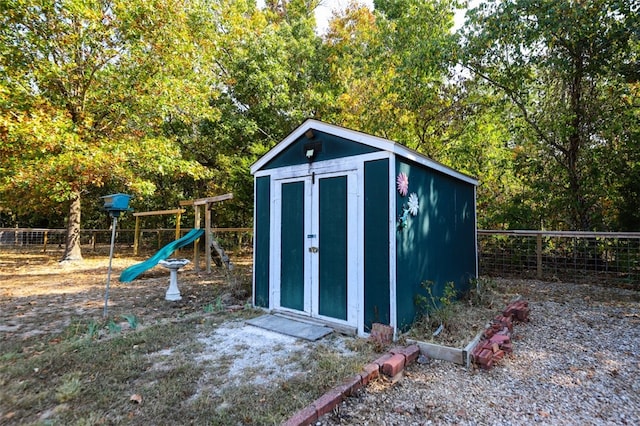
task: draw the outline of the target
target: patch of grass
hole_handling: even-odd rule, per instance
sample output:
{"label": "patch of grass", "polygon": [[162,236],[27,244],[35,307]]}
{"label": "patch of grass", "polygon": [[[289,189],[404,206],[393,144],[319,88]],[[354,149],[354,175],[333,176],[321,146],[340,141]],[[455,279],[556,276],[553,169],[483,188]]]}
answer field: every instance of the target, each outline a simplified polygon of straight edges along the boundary
{"label": "patch of grass", "polygon": [[89,339],[94,339],[98,336],[100,329],[101,328],[99,323],[93,320],[92,320],[88,323],[87,328],[87,335]]}
{"label": "patch of grass", "polygon": [[112,320],[110,320],[107,324],[107,325],[109,332],[109,333],[114,334],[120,333],[122,331],[122,327],[114,321]]}
{"label": "patch of grass", "polygon": [[296,376],[288,380],[275,381],[267,386],[244,385],[227,387],[218,395],[201,395],[194,403],[191,409],[209,411],[211,415],[208,425],[249,424],[263,425],[270,424],[280,424],[298,410],[304,407],[333,387],[339,384],[351,375],[359,373],[364,365],[380,355],[372,351],[372,346],[365,344],[360,347],[361,351],[348,356],[335,352],[330,341],[326,344],[320,345],[306,357],[295,358],[302,365],[302,369],[308,371],[306,374]]}
{"label": "patch of grass", "polygon": [[61,383],[57,386],[55,396],[58,402],[62,403],[67,402],[79,396],[81,392],[82,388],[82,382],[81,378],[82,374],[79,372],[72,372],[64,375],[61,380]]}
{"label": "patch of grass", "polygon": [[[352,349],[355,354],[347,356],[337,354],[336,343],[328,338],[323,345],[294,359],[303,372],[289,380],[278,379],[266,385],[246,385],[244,380],[229,380],[230,369],[236,359],[232,355],[205,360],[204,347],[197,337],[213,333],[220,325],[264,314],[262,310],[252,309],[247,301],[251,290],[251,263],[237,264],[230,277],[218,269],[206,277],[186,272],[181,278],[181,289],[186,297],[179,303],[166,303],[163,298],[166,274],[159,278],[152,277],[124,286],[114,286],[114,317],[102,319],[102,306],[91,302],[102,299],[106,259],[95,258],[87,261],[86,267],[68,267],[61,269],[56,258],[37,275],[33,275],[35,264],[23,269],[30,274],[20,277],[12,270],[6,277],[12,280],[12,298],[3,298],[1,320],[19,318],[21,326],[16,332],[3,335],[0,345],[0,424],[15,425],[30,424],[77,425],[118,424],[142,425],[153,424],[278,424],[378,356],[362,338]],[[50,289],[66,284],[67,297],[62,301]],[[245,309],[232,312],[215,308],[225,304],[244,305]],[[82,317],[73,316],[74,306],[85,309]],[[31,316],[20,316],[27,309],[35,313]],[[126,320],[131,327],[116,328]],[[141,401],[131,400],[131,395],[140,395]],[[263,372],[246,370],[248,376]],[[118,267],[128,266],[126,261]]]}
{"label": "patch of grass", "polygon": [[[60,402],[71,404],[71,409],[56,414],[49,420],[58,424],[70,424],[81,418],[89,418],[97,413],[110,413],[105,420],[112,422],[112,416],[126,418],[131,408],[128,397],[137,391],[131,384],[138,380],[144,382],[148,374],[149,363],[147,354],[168,346],[178,345],[188,339],[193,326],[191,322],[176,322],[147,328],[136,333],[120,334],[104,341],[94,341],[86,339],[64,340],[57,344],[48,346],[46,350],[32,352],[10,364],[3,363],[0,369],[1,396],[3,412],[12,412],[21,423],[34,423],[39,413],[56,406]],[[182,397],[192,391],[195,381],[192,374],[197,374],[197,368],[190,360],[186,366],[172,366],[171,378],[163,377],[158,386],[170,387],[165,394],[168,399]],[[164,423],[159,418],[149,423]]]}

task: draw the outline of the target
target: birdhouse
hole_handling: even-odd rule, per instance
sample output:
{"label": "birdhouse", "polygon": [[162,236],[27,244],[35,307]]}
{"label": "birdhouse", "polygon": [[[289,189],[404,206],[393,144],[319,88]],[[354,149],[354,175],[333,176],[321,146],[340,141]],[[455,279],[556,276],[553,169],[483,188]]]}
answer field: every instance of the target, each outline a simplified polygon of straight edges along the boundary
{"label": "birdhouse", "polygon": [[119,212],[131,210],[128,207],[131,196],[126,194],[118,193],[100,197],[104,199],[104,209],[110,212]]}

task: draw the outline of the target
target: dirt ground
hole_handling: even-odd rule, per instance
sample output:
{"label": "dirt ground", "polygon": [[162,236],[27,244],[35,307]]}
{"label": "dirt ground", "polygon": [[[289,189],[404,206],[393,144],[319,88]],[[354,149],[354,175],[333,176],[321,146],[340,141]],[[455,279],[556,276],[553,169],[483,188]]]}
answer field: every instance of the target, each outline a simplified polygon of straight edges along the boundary
{"label": "dirt ground", "polygon": [[[147,258],[115,257],[113,261],[108,303],[108,318],[103,317],[109,258],[86,254],[83,263],[61,265],[56,254],[0,253],[0,414],[0,424],[186,424],[233,424],[279,424],[294,412],[376,356],[362,340],[334,334],[315,342],[302,341],[247,325],[244,320],[264,313],[250,307],[251,277],[251,258],[246,255],[231,255],[235,268],[230,272],[214,266],[212,273],[196,272],[192,263],[180,271],[178,279],[182,301],[171,302],[164,300],[169,281],[169,271],[158,265],[130,283],[120,283],[118,277],[123,269]],[[189,257],[189,252],[178,257]]]}
{"label": "dirt ground", "polygon": [[[108,303],[108,319],[103,318],[109,256],[86,253],[84,262],[62,265],[57,254],[2,252],[0,256],[0,347],[13,349],[0,352],[0,361],[6,362],[4,378],[0,377],[0,424],[50,423],[59,424],[180,424],[188,417],[192,424],[278,424],[332,386],[377,356],[361,340],[336,336],[311,343],[303,343],[284,336],[266,334],[243,325],[243,318],[262,314],[249,307],[251,287],[251,259],[249,255],[231,255],[236,267],[231,273],[215,266],[211,273],[196,273],[193,263],[181,270],[178,280],[183,299],[177,303],[164,300],[169,280],[169,271],[158,265],[130,283],[119,283],[120,271],[148,257],[116,256],[113,260]],[[521,285],[510,281],[485,280],[485,291],[459,303],[451,313],[451,325],[434,342],[457,347],[463,346],[516,295],[557,304],[573,294],[551,286],[532,287],[528,281]],[[85,374],[101,351],[104,380],[111,383],[109,388]],[[80,345],[78,338],[90,332],[92,323],[101,327],[92,338],[114,345],[99,345],[100,352],[92,352],[93,345]],[[165,337],[164,322],[185,323],[173,333],[190,332],[188,337],[153,343]],[[67,348],[82,349],[76,364],[47,361],[47,350],[55,357],[68,354]],[[590,302],[611,298],[598,287],[581,286],[582,297]],[[408,336],[427,341],[433,330],[433,324]],[[117,325],[120,331],[111,334],[107,322]],[[235,311],[232,315],[212,316],[208,313]],[[146,402],[139,404],[128,399],[139,395]],[[69,391],[70,386],[83,392],[84,396]],[[119,363],[132,363],[115,371]],[[191,257],[186,251],[177,257]],[[131,318],[138,323],[132,330]],[[256,409],[256,398],[262,402]]]}
{"label": "dirt ground", "polygon": [[[73,318],[78,317],[99,321],[103,320],[109,260],[108,256],[96,256],[86,255],[81,263],[59,264],[56,255],[8,252],[0,254],[0,332],[7,338],[23,339],[38,334],[53,334],[61,332],[72,323]],[[199,312],[216,303],[228,306],[241,306],[249,301],[251,285],[250,257],[235,257],[236,268],[231,274],[215,266],[211,274],[195,272],[194,264],[189,264],[179,272],[179,287],[183,297],[181,301],[169,302],[164,299],[169,280],[169,271],[158,265],[130,283],[122,283],[118,280],[121,270],[145,259],[113,256],[107,312],[109,318],[125,323],[124,316],[134,316],[145,322],[153,322],[160,319],[186,315],[195,312]],[[188,252],[182,255],[188,257]]]}

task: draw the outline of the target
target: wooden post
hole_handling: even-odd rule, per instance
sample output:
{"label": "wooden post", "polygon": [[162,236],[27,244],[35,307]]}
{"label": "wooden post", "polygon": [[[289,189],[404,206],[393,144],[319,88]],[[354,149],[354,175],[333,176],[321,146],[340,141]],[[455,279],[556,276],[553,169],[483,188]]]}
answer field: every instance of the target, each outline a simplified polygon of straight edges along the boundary
{"label": "wooden post", "polygon": [[206,267],[207,273],[211,273],[211,260],[212,262],[211,255],[211,212],[207,203],[205,206],[205,249]]}
{"label": "wooden post", "polygon": [[[199,243],[200,239],[198,238],[194,244],[194,256],[195,270],[197,274],[200,270],[200,266],[199,259],[200,254],[199,247]],[[194,206],[195,211],[194,212],[194,228],[199,230],[201,225],[200,222],[200,206]]]}
{"label": "wooden post", "polygon": [[136,216],[135,226],[134,235],[134,256],[137,256],[139,251],[140,231],[140,217]]}
{"label": "wooden post", "polygon": [[[179,201],[181,206],[189,206],[193,205],[195,209],[195,223],[194,228],[200,229],[200,216],[199,207],[204,205],[205,211],[205,245],[206,267],[208,273],[211,273],[211,234],[212,230],[211,219],[210,204],[225,201],[233,198],[233,193],[228,193],[222,195],[192,200]],[[199,271],[199,258],[198,239],[195,243],[194,250],[194,260],[196,264],[196,271]]]}
{"label": "wooden post", "polygon": [[[181,216],[182,210],[178,210],[176,214],[176,221],[175,240],[176,240],[180,239],[180,226]],[[175,250],[175,257],[180,257],[180,249]]]}
{"label": "wooden post", "polygon": [[95,252],[96,248],[96,233],[95,231],[91,231],[91,241],[92,251]]}
{"label": "wooden post", "polygon": [[540,232],[536,234],[537,248],[536,247],[537,262],[537,277],[538,279],[542,279],[542,233]]}
{"label": "wooden post", "polygon": [[176,227],[175,238],[177,241],[180,237],[181,220],[181,216],[182,210],[179,210],[176,214]]}
{"label": "wooden post", "polygon": [[46,253],[48,238],[48,231],[44,231],[43,242],[43,253]]}

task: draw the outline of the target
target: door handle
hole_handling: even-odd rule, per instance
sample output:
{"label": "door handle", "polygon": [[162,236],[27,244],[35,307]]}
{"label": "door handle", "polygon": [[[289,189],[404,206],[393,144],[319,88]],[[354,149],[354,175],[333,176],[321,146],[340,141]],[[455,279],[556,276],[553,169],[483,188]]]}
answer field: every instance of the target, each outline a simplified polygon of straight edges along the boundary
{"label": "door handle", "polygon": [[309,252],[312,253],[317,253],[319,251],[318,247],[312,246],[313,247],[309,247]]}

